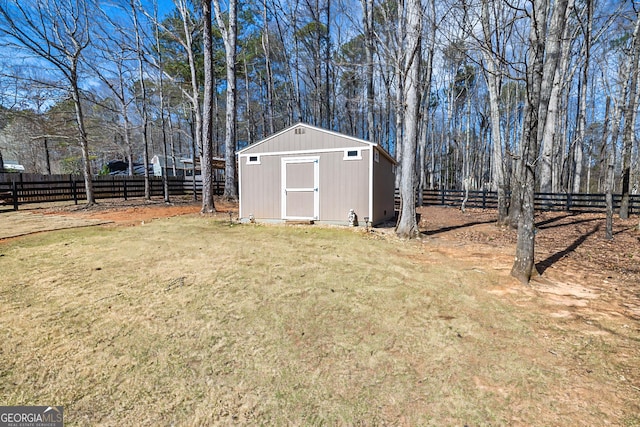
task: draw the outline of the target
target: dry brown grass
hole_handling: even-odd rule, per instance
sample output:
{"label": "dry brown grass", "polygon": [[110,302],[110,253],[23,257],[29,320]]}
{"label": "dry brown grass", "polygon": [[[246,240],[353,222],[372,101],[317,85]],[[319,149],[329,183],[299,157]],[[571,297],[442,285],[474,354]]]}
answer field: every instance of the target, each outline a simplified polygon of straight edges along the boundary
{"label": "dry brown grass", "polygon": [[[138,227],[96,227],[49,232],[0,243],[0,394],[3,405],[35,404],[64,405],[67,425],[437,425],[637,425],[640,421],[638,357],[639,324],[624,318],[577,330],[576,322],[535,310],[544,303],[534,293],[518,290],[505,273],[451,258],[431,246],[339,228],[234,225],[202,216],[159,219]],[[495,292],[507,286],[515,291]]]}

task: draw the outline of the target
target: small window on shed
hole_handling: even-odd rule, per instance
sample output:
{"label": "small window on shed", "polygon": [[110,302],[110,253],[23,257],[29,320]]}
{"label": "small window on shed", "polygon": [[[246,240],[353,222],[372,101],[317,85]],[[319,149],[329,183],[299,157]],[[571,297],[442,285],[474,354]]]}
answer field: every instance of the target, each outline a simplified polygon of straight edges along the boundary
{"label": "small window on shed", "polygon": [[349,149],[344,151],[344,160],[358,160],[362,159],[361,153],[361,149]]}
{"label": "small window on shed", "polygon": [[251,155],[247,157],[247,164],[260,164],[260,157],[256,155]]}

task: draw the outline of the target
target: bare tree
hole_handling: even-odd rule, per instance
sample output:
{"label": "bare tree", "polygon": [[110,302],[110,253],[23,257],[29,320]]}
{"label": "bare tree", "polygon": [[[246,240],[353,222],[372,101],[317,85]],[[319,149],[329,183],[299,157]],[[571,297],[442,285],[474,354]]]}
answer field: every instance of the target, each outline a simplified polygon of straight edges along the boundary
{"label": "bare tree", "polygon": [[138,63],[138,76],[140,88],[142,125],[143,155],[145,191],[145,199],[150,201],[151,197],[149,169],[148,167],[149,161],[149,146],[148,127],[149,123],[148,114],[148,100],[144,68],[144,53],[140,27],[138,17],[137,4],[138,0],[130,0],[130,4],[135,36],[135,44]]}
{"label": "bare tree", "polygon": [[226,98],[225,152],[225,181],[224,198],[230,200],[237,200],[238,194],[236,179],[236,161],[235,157],[236,147],[236,132],[237,122],[236,101],[237,97],[236,76],[237,36],[237,0],[229,0],[227,23],[223,16],[219,0],[213,0],[216,21],[221,32],[225,47],[227,89]]}
{"label": "bare tree", "polygon": [[521,203],[521,213],[519,217],[515,260],[510,274],[527,285],[535,272],[535,228],[534,205],[535,171],[540,142],[547,116],[553,81],[560,55],[561,42],[569,0],[558,0],[554,2],[549,23],[547,19],[550,6],[550,0],[534,0],[529,36],[530,50],[530,59],[527,72],[527,98],[520,168],[519,180]]}
{"label": "bare tree", "polygon": [[603,148],[608,154],[605,161],[605,189],[606,217],[605,237],[608,241],[613,239],[613,192],[615,176],[616,141],[610,142],[610,109],[611,101],[610,97],[607,97],[603,135]]}
{"label": "bare tree", "polygon": [[[502,225],[506,224],[508,216],[506,179],[504,167],[504,159],[503,142],[501,130],[500,103],[500,95],[503,75],[500,69],[502,54],[499,50],[500,43],[494,43],[494,39],[500,33],[498,28],[490,26],[490,5],[488,0],[482,0],[481,22],[484,36],[483,45],[481,49],[484,60],[484,74],[488,90],[490,106],[490,119],[492,146],[491,151],[491,191],[497,191],[498,211],[497,224]],[[494,9],[494,15],[499,13]],[[499,21],[494,18],[494,22]]]}
{"label": "bare tree", "polygon": [[79,142],[81,147],[86,198],[88,206],[95,203],[88,140],[85,123],[80,86],[79,68],[83,58],[83,54],[90,44],[90,11],[97,7],[92,0],[34,0],[30,2],[22,2],[18,0],[8,0],[0,4],[0,34],[6,36],[12,45],[50,64],[64,76],[69,94],[73,101]]}
{"label": "bare tree", "polygon": [[201,164],[202,172],[202,213],[208,213],[215,212],[214,196],[213,143],[212,139],[213,133],[213,121],[214,117],[213,99],[215,95],[214,90],[213,68],[212,25],[212,19],[211,0],[202,0],[203,30],[204,60],[204,90],[202,126],[202,160]]}
{"label": "bare tree", "polygon": [[183,31],[182,38],[179,34],[175,34],[165,27],[162,28],[168,36],[181,45],[185,52],[189,65],[191,92],[182,91],[188,99],[191,105],[191,116],[194,127],[192,134],[192,149],[193,181],[194,189],[193,194],[194,200],[198,197],[195,190],[196,154],[196,149],[202,150],[202,118],[200,100],[200,92],[195,55],[193,45],[195,28],[193,16],[189,8],[186,0],[174,0],[183,25]]}
{"label": "bare tree", "polygon": [[[163,156],[165,165],[165,169],[162,173],[164,201],[166,203],[170,203],[170,194],[168,176],[168,171],[169,165],[167,147],[167,133],[166,128],[167,122],[165,112],[165,91],[164,68],[164,63],[160,39],[160,31],[158,15],[158,9],[157,4],[154,4],[154,38],[157,57],[158,79],[159,99],[160,105],[159,105],[161,124],[162,142]],[[172,164],[174,177],[175,175],[175,160],[174,158]]]}
{"label": "bare tree", "polygon": [[421,81],[422,30],[423,12],[420,0],[408,0],[405,10],[406,16],[406,30],[404,44],[404,63],[398,78],[404,80],[404,91],[403,95],[405,113],[403,117],[402,149],[400,187],[401,210],[399,216],[398,223],[395,230],[397,235],[404,238],[419,238],[419,231],[416,219],[415,197],[416,183],[416,153],[419,128]]}
{"label": "bare tree", "polygon": [[367,132],[365,138],[373,142],[377,141],[375,133],[374,104],[375,95],[374,88],[374,44],[375,40],[373,11],[374,5],[374,0],[361,0],[363,12],[363,23],[365,39],[366,67],[366,82],[365,87]]}
{"label": "bare tree", "polygon": [[631,156],[635,138],[635,127],[638,111],[638,79],[640,75],[640,13],[637,13],[635,25],[632,37],[630,57],[629,85],[626,102],[624,108],[624,123],[622,139],[623,143],[622,154],[622,196],[619,215],[623,220],[629,217],[630,194],[631,188]]}
{"label": "bare tree", "polygon": [[274,82],[271,61],[271,43],[268,14],[267,0],[263,0],[263,13],[262,17],[263,31],[261,39],[265,60],[266,85],[267,121],[268,133],[271,134],[275,133],[274,116]]}

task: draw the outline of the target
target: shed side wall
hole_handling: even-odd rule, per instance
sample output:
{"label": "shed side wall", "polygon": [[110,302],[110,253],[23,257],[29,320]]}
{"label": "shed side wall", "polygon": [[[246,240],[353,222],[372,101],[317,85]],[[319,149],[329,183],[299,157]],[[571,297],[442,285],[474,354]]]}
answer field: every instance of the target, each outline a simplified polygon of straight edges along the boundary
{"label": "shed side wall", "polygon": [[379,162],[373,162],[373,215],[372,222],[375,224],[394,218],[395,203],[394,199],[395,195],[395,179],[394,166],[384,155],[379,155]]}

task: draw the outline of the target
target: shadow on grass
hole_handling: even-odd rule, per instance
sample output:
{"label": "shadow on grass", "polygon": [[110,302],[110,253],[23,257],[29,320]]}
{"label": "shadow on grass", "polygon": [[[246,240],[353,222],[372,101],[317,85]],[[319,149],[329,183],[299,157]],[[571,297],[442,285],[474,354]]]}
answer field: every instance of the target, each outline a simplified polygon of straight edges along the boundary
{"label": "shadow on grass", "polygon": [[[587,238],[591,236],[601,229],[601,224],[599,224],[594,227],[588,232],[584,234],[579,237],[565,249],[554,254],[544,260],[541,261],[536,264],[536,268],[539,274],[543,274],[546,269],[547,269],[557,262],[565,256],[575,251],[581,244],[585,242]],[[577,222],[587,222],[586,220]]]}

